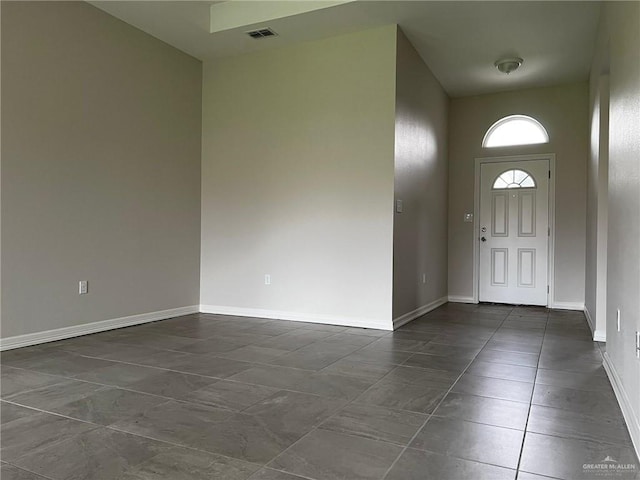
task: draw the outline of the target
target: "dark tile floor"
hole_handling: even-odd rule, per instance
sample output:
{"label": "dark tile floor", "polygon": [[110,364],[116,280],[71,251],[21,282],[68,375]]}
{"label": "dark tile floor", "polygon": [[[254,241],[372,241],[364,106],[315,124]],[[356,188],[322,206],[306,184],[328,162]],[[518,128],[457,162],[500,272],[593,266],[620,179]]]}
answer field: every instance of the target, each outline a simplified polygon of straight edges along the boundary
{"label": "dark tile floor", "polygon": [[[2,353],[1,479],[105,480],[110,479],[144,480],[249,479],[253,480],[340,479],[440,479],[457,480],[508,479],[512,480],[638,478],[639,466],[620,411],[602,366],[601,346],[592,342],[583,314],[535,308],[448,304],[393,332],[269,320],[199,314]],[[635,470],[593,471],[593,465],[635,465]]]}

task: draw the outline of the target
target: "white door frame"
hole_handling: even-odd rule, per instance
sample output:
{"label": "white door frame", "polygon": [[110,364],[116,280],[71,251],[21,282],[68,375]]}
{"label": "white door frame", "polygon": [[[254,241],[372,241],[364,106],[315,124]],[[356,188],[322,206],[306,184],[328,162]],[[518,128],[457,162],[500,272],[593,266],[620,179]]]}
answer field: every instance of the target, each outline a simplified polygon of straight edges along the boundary
{"label": "white door frame", "polygon": [[549,195],[548,203],[549,207],[548,218],[550,233],[548,239],[548,275],[547,284],[549,287],[549,292],[547,296],[547,306],[551,308],[555,307],[554,282],[554,268],[555,220],[555,154],[551,153],[544,154],[522,155],[517,155],[497,157],[481,157],[475,159],[475,176],[473,230],[473,303],[479,303],[479,263],[480,259],[479,250],[479,242],[480,234],[479,230],[480,196],[480,172],[482,163],[515,162],[519,162],[537,160],[549,160],[550,175],[548,195]]}

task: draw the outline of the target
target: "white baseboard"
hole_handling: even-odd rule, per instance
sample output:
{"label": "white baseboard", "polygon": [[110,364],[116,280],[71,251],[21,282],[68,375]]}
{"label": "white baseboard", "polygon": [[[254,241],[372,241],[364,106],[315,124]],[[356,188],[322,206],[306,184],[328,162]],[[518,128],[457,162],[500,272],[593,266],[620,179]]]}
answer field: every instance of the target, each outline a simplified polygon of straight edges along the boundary
{"label": "white baseboard", "polygon": [[633,407],[625,389],[621,379],[607,352],[605,352],[603,365],[608,376],[621,409],[635,449],[636,455],[640,458],[640,418],[636,415]]}
{"label": "white baseboard", "polygon": [[589,325],[592,335],[594,341],[602,342],[606,342],[606,331],[598,330],[595,327],[595,323],[592,318],[587,307],[585,305],[584,312],[585,316]]}
{"label": "white baseboard", "polygon": [[198,306],[194,305],[171,309],[140,314],[95,322],[39,332],[4,338],[0,339],[0,351],[8,350],[22,347],[45,343],[114,329],[146,323],[194,313],[198,313]]}
{"label": "white baseboard", "polygon": [[205,313],[218,314],[234,316],[274,319],[334,325],[385,330],[392,330],[393,326],[392,322],[383,320],[321,314],[313,314],[261,309],[211,305],[200,305],[200,312]]}
{"label": "white baseboard", "polygon": [[393,322],[393,326],[394,330],[419,317],[433,310],[446,303],[447,303],[448,299],[447,297],[442,297],[414,310],[394,319]]}
{"label": "white baseboard", "polygon": [[451,295],[449,296],[448,297],[448,301],[454,303],[472,303],[470,304],[476,303],[474,298],[472,297],[460,296],[455,295]]}
{"label": "white baseboard", "polygon": [[564,310],[569,310],[584,311],[585,307],[584,303],[578,302],[554,302],[549,305],[549,308],[553,309]]}

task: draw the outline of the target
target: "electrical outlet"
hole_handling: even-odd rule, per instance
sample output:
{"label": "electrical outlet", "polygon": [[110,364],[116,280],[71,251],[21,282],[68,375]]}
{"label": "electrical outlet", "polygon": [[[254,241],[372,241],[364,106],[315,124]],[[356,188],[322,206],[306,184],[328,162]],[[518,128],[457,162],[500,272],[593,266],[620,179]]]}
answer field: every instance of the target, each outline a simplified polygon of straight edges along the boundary
{"label": "electrical outlet", "polygon": [[88,292],[88,281],[79,281],[79,293],[80,295],[87,294]]}
{"label": "electrical outlet", "polygon": [[271,275],[269,274],[265,274],[264,277],[264,284],[266,285],[270,285],[271,283]]}
{"label": "electrical outlet", "polygon": [[617,332],[620,332],[621,330],[621,316],[620,309],[617,309],[617,315],[616,319],[617,325]]}
{"label": "electrical outlet", "polygon": [[401,199],[397,199],[396,202],[396,212],[398,213],[402,213],[403,211],[403,202]]}

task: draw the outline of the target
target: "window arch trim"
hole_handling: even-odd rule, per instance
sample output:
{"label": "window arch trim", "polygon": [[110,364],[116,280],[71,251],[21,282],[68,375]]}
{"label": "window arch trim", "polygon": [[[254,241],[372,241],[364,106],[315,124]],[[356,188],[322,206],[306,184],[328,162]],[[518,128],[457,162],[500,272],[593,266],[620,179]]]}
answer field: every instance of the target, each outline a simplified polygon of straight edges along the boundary
{"label": "window arch trim", "polygon": [[[502,118],[497,121],[488,129],[483,138],[482,145],[483,148],[491,148],[507,146],[542,144],[549,142],[549,136],[543,125],[538,121],[532,117],[525,115],[518,114],[516,115],[510,115]],[[523,131],[523,134],[528,134],[532,137],[528,139],[524,138],[518,139],[512,142],[508,142],[500,141],[500,138],[495,144],[496,132],[504,131],[510,127],[514,127],[514,122],[519,122],[522,128],[528,129],[528,131]]]}

